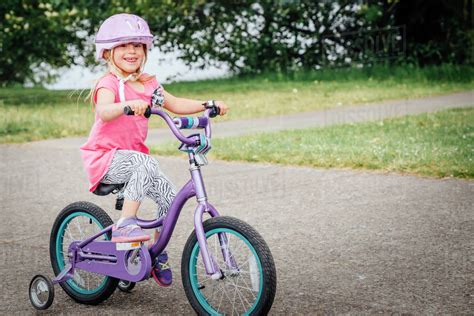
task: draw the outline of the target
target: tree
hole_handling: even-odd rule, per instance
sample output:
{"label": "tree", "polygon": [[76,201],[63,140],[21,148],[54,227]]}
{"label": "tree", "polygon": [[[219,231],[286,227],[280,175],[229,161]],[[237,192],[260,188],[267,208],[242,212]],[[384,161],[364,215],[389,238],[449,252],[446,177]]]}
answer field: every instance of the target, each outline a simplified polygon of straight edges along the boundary
{"label": "tree", "polygon": [[4,0],[0,5],[1,25],[4,31],[1,35],[0,62],[2,66],[0,72],[0,84],[34,82],[53,79],[57,68],[77,64],[92,65],[93,37],[101,21],[114,13],[127,12],[144,16],[156,36],[155,44],[164,52],[179,50],[182,58],[186,63],[202,66],[225,63],[236,73],[256,73],[267,70],[283,71],[296,68],[310,68],[319,63],[324,53],[321,49],[320,40],[326,36],[360,27],[351,1],[334,1],[274,0],[254,1],[243,0],[229,1],[206,1],[202,0],[166,1],[157,2],[152,0],[130,1],[121,0],[101,1],[84,0],[74,1],[57,0],[29,1]]}
{"label": "tree", "polygon": [[158,10],[143,12],[151,23],[153,29],[158,30],[157,44],[163,51],[172,51],[177,48],[182,52],[181,58],[187,62],[197,64],[203,67],[210,64],[226,63],[234,73],[256,73],[269,70],[285,71],[297,68],[313,68],[321,62],[326,52],[321,49],[321,39],[336,33],[353,31],[365,24],[363,16],[358,14],[358,5],[350,1],[309,1],[299,0],[275,1],[271,0],[255,1],[189,1],[170,1],[163,3]]}
{"label": "tree", "polygon": [[179,0],[139,0],[135,1],[121,0],[2,0],[0,4],[0,25],[4,31],[0,35],[0,85],[30,82],[38,83],[54,78],[58,68],[78,64],[89,66],[93,65],[93,37],[101,22],[110,15],[123,12],[138,14],[148,21],[152,32],[156,35],[155,44],[161,51],[168,52],[179,50],[181,59],[187,63],[201,66],[227,64],[234,73],[240,74],[299,69],[313,69],[326,64],[353,63],[351,57],[356,56],[364,63],[365,53],[357,47],[357,37],[363,36],[364,32],[399,25],[406,26],[407,53],[412,60],[424,64],[451,62],[457,63],[474,62],[472,46],[474,42],[472,0],[368,0],[364,1],[294,0]]}
{"label": "tree", "polygon": [[[27,82],[39,83],[53,79],[57,68],[90,61],[92,49],[90,38],[103,16],[99,13],[106,14],[106,1],[89,1],[85,0],[73,1],[27,1],[1,0],[0,5],[0,26],[3,30],[0,34],[0,85],[15,84],[23,84]],[[93,8],[98,10],[89,10]],[[85,60],[82,56],[86,56]]]}
{"label": "tree", "polygon": [[206,1],[202,0],[164,1],[158,6],[153,6],[152,1],[143,0],[137,8],[147,19],[158,36],[155,44],[165,51],[172,51],[178,48],[182,54],[181,58],[187,62],[203,66],[225,62],[236,73],[256,73],[268,70],[284,71],[301,68],[310,69],[327,64],[353,63],[352,57],[358,57],[360,63],[372,63],[378,59],[377,53],[356,46],[357,40],[363,40],[373,35],[383,40],[387,34],[376,34],[378,30],[403,28],[404,54],[401,59],[390,59],[391,62],[412,61],[421,65],[446,63],[474,63],[473,0],[366,0],[362,1],[292,0],[240,0],[228,1],[222,0]]}
{"label": "tree", "polygon": [[385,0],[383,1],[368,1],[369,4],[380,6],[380,15],[376,22],[379,27],[389,24],[396,25],[406,26],[407,57],[420,65],[437,64],[449,62],[458,64],[467,63],[474,64],[474,57],[473,4],[472,0]]}

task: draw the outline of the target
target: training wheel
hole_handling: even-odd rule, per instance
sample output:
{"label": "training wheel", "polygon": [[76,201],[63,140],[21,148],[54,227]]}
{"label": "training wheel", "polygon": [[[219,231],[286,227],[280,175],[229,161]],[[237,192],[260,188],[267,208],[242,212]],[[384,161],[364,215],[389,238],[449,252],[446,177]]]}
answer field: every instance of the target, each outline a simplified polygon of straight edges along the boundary
{"label": "training wheel", "polygon": [[136,283],[134,282],[122,280],[120,280],[118,284],[118,287],[120,291],[125,292],[131,292],[134,287],[135,287]]}
{"label": "training wheel", "polygon": [[52,303],[54,299],[54,289],[53,284],[49,278],[45,276],[41,275],[37,275],[33,277],[30,283],[29,290],[29,296],[31,303],[33,307],[39,310],[44,310],[48,308]]}
{"label": "training wheel", "polygon": [[118,287],[120,291],[125,292],[131,292],[134,287],[135,287],[136,283],[134,282],[122,280],[120,280],[118,284]]}

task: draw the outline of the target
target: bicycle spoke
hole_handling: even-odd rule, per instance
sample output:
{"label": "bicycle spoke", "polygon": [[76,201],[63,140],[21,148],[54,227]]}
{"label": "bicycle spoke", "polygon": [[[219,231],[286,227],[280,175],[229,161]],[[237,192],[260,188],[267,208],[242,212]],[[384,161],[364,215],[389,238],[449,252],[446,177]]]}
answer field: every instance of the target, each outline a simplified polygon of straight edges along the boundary
{"label": "bicycle spoke", "polygon": [[[249,285],[247,282],[246,278],[240,278],[247,288],[248,290],[249,288],[249,292],[251,292],[254,297],[255,299],[256,297],[254,293],[253,288],[250,286]],[[250,274],[249,273],[249,278],[251,278]]]}
{"label": "bicycle spoke", "polygon": [[[230,253],[230,258],[234,260],[238,265],[241,265],[239,261],[240,261],[240,258],[235,254],[239,254],[243,247],[246,246],[245,243],[241,242],[240,243],[235,249],[233,249],[230,247],[228,247],[229,255]],[[230,242],[230,237],[229,239],[229,244]]]}
{"label": "bicycle spoke", "polygon": [[211,299],[213,299],[214,298],[215,290],[217,286],[214,284],[213,284],[212,288]]}
{"label": "bicycle spoke", "polygon": [[[246,307],[244,301],[240,292],[240,290],[239,292],[237,288],[236,287],[236,292],[238,295],[244,311],[248,309]],[[250,303],[249,306],[250,307],[251,307]]]}
{"label": "bicycle spoke", "polygon": [[[208,277],[209,278],[202,277],[203,280],[201,281],[198,277],[199,283],[201,286],[210,281],[212,281],[212,279]],[[195,275],[198,276],[200,275]]]}
{"label": "bicycle spoke", "polygon": [[75,240],[74,237],[71,232],[69,228],[69,225],[68,225],[65,231],[65,233],[67,232],[69,239],[71,242]]}
{"label": "bicycle spoke", "polygon": [[222,292],[221,296],[217,310],[217,312],[219,312],[222,301],[222,299],[224,295],[223,291],[220,292]]}
{"label": "bicycle spoke", "polygon": [[[214,240],[214,256],[215,258],[218,252],[218,248],[219,250],[220,246],[218,242],[218,238],[213,238]],[[218,236],[216,235],[218,234],[214,235],[214,236]]]}
{"label": "bicycle spoke", "polygon": [[227,289],[225,288],[226,282],[225,282],[223,286],[224,291],[222,291],[226,294],[225,295],[230,302],[231,300],[231,298],[229,297]]}
{"label": "bicycle spoke", "polygon": [[233,313],[235,308],[235,304],[237,292],[237,290],[235,287],[234,291],[234,295],[232,301],[232,315]]}
{"label": "bicycle spoke", "polygon": [[74,223],[78,230],[80,235],[80,239],[83,240],[84,238],[84,234],[79,223],[79,220],[75,220],[77,221],[74,221]]}
{"label": "bicycle spoke", "polygon": [[[247,286],[247,287],[242,286],[238,285],[236,284],[238,283],[233,283],[233,286],[236,288],[246,290],[251,293],[253,293],[253,292],[252,288]],[[256,298],[256,297],[254,294],[253,296]]]}

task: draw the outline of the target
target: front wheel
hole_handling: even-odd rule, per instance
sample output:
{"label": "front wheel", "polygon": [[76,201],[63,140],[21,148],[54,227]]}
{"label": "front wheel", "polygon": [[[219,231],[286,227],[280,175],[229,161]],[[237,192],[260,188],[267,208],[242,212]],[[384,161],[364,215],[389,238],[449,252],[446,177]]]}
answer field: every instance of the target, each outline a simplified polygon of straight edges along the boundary
{"label": "front wheel", "polygon": [[[181,263],[183,287],[190,303],[198,314],[257,315],[266,314],[270,310],[275,296],[277,279],[275,265],[269,249],[262,237],[248,224],[236,218],[222,216],[206,220],[203,224],[210,255],[221,270],[222,276],[219,280],[212,279],[206,272],[200,253],[200,249],[195,232],[190,235],[184,249]],[[223,256],[226,246],[229,250],[230,256],[226,262]],[[227,241],[226,245],[221,243],[223,239]]]}

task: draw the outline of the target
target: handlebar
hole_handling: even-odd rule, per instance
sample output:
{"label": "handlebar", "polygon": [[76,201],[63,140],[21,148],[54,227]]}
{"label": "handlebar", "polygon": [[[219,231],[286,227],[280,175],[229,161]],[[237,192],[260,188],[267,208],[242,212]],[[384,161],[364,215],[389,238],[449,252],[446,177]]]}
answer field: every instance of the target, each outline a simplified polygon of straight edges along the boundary
{"label": "handlebar", "polygon": [[[133,115],[135,114],[133,110],[132,110],[130,106],[125,106],[124,109],[124,114],[127,115]],[[144,115],[147,119],[148,118],[151,116],[151,109],[152,108],[148,107],[145,112]]]}
{"label": "handlebar", "polygon": [[201,117],[174,117],[173,121],[178,129],[186,129],[205,128],[208,124],[208,118],[203,116]]}
{"label": "handlebar", "polygon": [[[183,143],[189,145],[194,146],[198,144],[200,140],[198,136],[192,136],[188,137],[182,134],[179,128],[204,128],[206,138],[211,139],[211,126],[209,118],[214,117],[218,114],[218,110],[215,108],[210,108],[205,110],[203,116],[199,117],[178,117],[173,120],[166,112],[158,108],[147,108],[144,116],[148,118],[153,114],[162,117],[169,127],[177,139]],[[133,110],[127,105],[124,109],[124,115],[134,115]],[[193,124],[189,127],[181,127],[184,126],[189,126],[191,120]]]}

